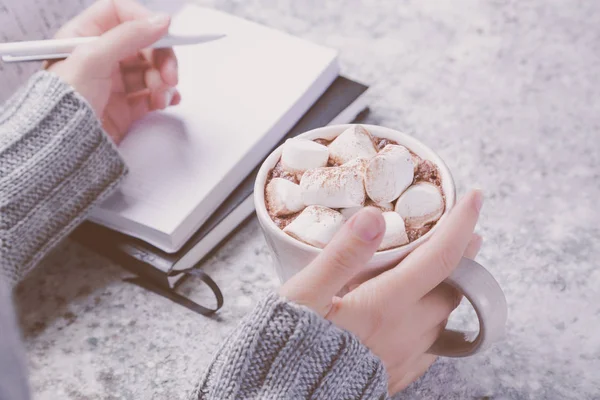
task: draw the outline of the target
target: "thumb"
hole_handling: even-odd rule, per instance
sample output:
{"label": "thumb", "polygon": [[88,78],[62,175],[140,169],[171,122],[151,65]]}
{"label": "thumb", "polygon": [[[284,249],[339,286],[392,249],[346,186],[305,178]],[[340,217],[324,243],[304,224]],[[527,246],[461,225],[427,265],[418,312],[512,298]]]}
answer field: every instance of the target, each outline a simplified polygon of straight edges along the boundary
{"label": "thumb", "polygon": [[367,207],[356,214],[348,221],[313,262],[283,285],[280,291],[281,295],[291,301],[307,306],[323,316],[327,314],[332,304],[332,298],[338,294],[350,280],[354,276],[363,269],[376,251],[383,237],[385,230],[385,222],[379,209],[371,207]]}
{"label": "thumb", "polygon": [[106,32],[95,42],[82,48],[82,53],[97,67],[112,69],[115,64],[145,48],[149,47],[161,38],[168,33],[168,28],[170,24],[170,16],[166,14],[155,14],[147,18],[128,21],[121,24]]}

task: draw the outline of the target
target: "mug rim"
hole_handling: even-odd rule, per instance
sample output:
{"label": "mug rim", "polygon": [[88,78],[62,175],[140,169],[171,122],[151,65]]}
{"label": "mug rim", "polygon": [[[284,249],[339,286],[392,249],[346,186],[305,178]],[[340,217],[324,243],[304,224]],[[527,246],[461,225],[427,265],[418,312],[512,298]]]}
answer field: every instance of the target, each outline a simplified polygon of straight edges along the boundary
{"label": "mug rim", "polygon": [[[364,126],[373,136],[391,139],[404,146],[422,158],[433,162],[440,171],[445,199],[445,209],[443,215],[432,228],[424,235],[412,242],[402,246],[382,251],[377,251],[372,258],[386,257],[392,257],[399,254],[405,254],[412,251],[431,236],[440,223],[454,206],[456,201],[456,189],[454,179],[448,167],[438,154],[419,140],[403,132],[381,126],[366,124],[340,124],[317,128],[303,133],[295,137],[313,140],[319,138],[331,140],[350,127],[357,125]],[[263,228],[268,230],[287,243],[304,251],[318,254],[324,250],[300,241],[288,235],[276,225],[268,213],[264,196],[268,173],[276,164],[279,160],[282,153],[283,143],[269,154],[262,164],[255,180],[254,189],[254,200],[257,216]]]}

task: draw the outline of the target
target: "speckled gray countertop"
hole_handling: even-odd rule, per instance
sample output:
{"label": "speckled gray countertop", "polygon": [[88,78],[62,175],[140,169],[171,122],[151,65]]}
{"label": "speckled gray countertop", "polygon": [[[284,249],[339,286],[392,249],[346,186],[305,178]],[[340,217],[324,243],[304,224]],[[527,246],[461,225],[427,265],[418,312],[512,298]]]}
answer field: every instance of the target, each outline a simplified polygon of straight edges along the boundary
{"label": "speckled gray countertop", "polygon": [[[468,359],[442,359],[399,399],[591,399],[600,397],[600,126],[600,1],[551,0],[493,1],[336,1],[216,0],[207,4],[341,50],[342,72],[372,85],[369,96],[372,112],[367,122],[407,130],[439,152],[454,173],[460,192],[477,185],[488,195],[478,231],[486,238],[479,260],[494,273],[505,289],[510,309],[507,339],[488,352]],[[32,387],[37,399],[181,399],[191,389],[223,337],[249,312],[263,292],[276,286],[267,248],[254,218],[203,264],[205,269],[221,285],[226,296],[225,306],[216,319],[203,318],[122,280],[127,274],[121,268],[70,242],[61,245],[19,288],[18,301],[28,354]],[[183,288],[197,298],[205,296],[205,288],[191,279]],[[467,318],[468,308],[461,307],[456,317],[459,323]]]}

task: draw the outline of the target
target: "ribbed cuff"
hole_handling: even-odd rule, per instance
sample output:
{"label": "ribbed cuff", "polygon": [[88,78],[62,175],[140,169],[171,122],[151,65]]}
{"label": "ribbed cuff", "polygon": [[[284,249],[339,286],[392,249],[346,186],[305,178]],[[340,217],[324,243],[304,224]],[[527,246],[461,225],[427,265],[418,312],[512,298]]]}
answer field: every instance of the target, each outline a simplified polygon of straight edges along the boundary
{"label": "ribbed cuff", "polygon": [[239,326],[221,348],[193,395],[193,399],[246,399],[250,398],[273,399],[370,399],[387,397],[387,376],[381,361],[352,334],[337,327],[307,308],[287,301],[272,293],[261,301],[257,307]]}
{"label": "ribbed cuff", "polygon": [[54,74],[43,71],[33,75],[26,87],[14,96],[0,112],[0,240],[2,274],[13,284],[21,279],[49,250],[87,216],[89,209],[111,192],[126,172],[126,168],[114,145],[105,133],[89,104],[67,84]]}

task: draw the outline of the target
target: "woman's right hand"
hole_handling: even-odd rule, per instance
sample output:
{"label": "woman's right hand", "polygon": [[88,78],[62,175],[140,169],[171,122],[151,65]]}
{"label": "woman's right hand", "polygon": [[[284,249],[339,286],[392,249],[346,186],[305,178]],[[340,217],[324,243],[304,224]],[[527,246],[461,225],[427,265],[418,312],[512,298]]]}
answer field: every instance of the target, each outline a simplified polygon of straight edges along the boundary
{"label": "woman's right hand", "polygon": [[99,0],[70,21],[57,32],[56,37],[60,39],[87,36],[99,36],[99,40],[87,45],[80,46],[65,60],[48,63],[46,68],[60,77],[74,88],[78,93],[86,99],[102,123],[105,131],[116,144],[120,143],[133,123],[150,112],[178,104],[181,100],[181,96],[175,87],[178,82],[178,70],[176,56],[172,49],[148,49],[151,45],[169,32],[170,16],[162,14],[154,14],[148,9],[134,0]]}
{"label": "woman's right hand", "polygon": [[385,230],[385,223],[379,209],[367,208],[353,216],[325,249],[310,265],[287,282],[280,290],[281,295],[291,301],[309,307],[338,326],[355,334],[385,365],[389,379],[388,389],[391,395],[405,388],[424,373],[435,360],[436,356],[426,353],[445,327],[448,316],[459,304],[461,297],[459,293],[442,283],[456,267],[462,257],[474,258],[481,244],[481,237],[473,233],[483,201],[482,194],[473,190],[462,199],[439,226],[430,239],[415,250],[397,266],[365,282],[341,298],[336,296],[364,267],[376,251]]}

